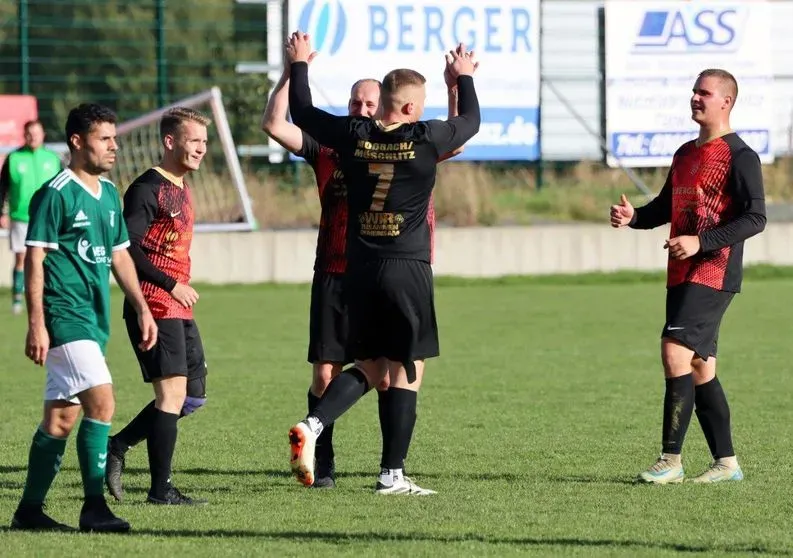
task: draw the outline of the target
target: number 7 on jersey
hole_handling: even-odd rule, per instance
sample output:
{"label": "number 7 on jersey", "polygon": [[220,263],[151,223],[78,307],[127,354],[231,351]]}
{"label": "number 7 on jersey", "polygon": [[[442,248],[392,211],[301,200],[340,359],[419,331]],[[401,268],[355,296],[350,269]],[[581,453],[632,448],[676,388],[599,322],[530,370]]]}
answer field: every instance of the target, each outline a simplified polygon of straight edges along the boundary
{"label": "number 7 on jersey", "polygon": [[369,163],[369,174],[377,176],[377,180],[374,192],[372,198],[372,202],[369,210],[373,212],[380,212],[384,210],[384,206],[389,192],[394,175],[394,164],[390,163]]}

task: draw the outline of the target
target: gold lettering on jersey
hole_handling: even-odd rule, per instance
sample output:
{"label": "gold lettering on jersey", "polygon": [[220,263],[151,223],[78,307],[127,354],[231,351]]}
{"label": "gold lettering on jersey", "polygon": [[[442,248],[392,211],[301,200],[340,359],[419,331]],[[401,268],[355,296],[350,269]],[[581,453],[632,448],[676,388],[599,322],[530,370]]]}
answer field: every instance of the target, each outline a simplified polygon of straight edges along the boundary
{"label": "gold lettering on jersey", "polygon": [[395,237],[400,235],[400,226],[404,221],[403,215],[397,213],[365,211],[359,215],[360,229],[361,236],[382,237]]}
{"label": "gold lettering on jersey", "polygon": [[163,247],[163,254],[167,257],[174,257],[175,253],[181,249],[178,245],[180,237],[180,233],[174,230],[171,230],[165,234],[164,238]]}
{"label": "gold lettering on jersey", "polygon": [[366,140],[358,140],[354,156],[359,158],[382,161],[402,161],[415,159],[414,142],[409,141],[390,143],[371,142]]}

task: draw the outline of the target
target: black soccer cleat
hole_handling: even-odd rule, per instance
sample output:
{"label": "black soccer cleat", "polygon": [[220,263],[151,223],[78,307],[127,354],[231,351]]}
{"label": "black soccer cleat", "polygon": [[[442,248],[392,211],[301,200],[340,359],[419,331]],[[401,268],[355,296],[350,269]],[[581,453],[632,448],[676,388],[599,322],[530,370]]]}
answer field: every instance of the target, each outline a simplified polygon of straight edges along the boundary
{"label": "black soccer cleat", "polygon": [[123,500],[123,489],[121,480],[121,476],[125,467],[125,458],[124,453],[114,449],[111,441],[108,445],[106,466],[105,481],[108,491],[117,502]]}
{"label": "black soccer cleat", "polygon": [[162,497],[155,497],[150,492],[147,498],[147,503],[158,505],[185,505],[189,506],[194,505],[204,505],[208,503],[208,501],[204,499],[192,498],[183,494],[176,488],[170,485],[165,493]]}
{"label": "black soccer cleat", "polygon": [[104,496],[95,498],[87,499],[83,505],[79,521],[80,530],[84,532],[105,533],[126,533],[130,531],[130,524],[126,521],[114,515],[105,501]]}
{"label": "black soccer cleat", "polygon": [[335,479],[335,460],[331,458],[329,461],[321,460],[317,460],[315,479],[312,488],[336,488]]}
{"label": "black soccer cleat", "polygon": [[43,512],[43,505],[26,505],[20,504],[13,516],[10,528],[13,530],[38,531],[75,532],[74,528],[56,521]]}

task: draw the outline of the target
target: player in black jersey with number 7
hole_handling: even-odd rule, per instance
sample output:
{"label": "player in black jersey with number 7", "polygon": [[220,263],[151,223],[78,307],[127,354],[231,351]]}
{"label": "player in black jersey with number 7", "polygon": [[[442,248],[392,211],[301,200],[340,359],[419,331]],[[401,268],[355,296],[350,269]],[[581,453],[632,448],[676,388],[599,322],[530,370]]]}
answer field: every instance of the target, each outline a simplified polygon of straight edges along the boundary
{"label": "player in black jersey with number 7", "polygon": [[457,79],[459,116],[446,120],[421,121],[426,94],[424,77],[412,70],[400,69],[388,73],[382,81],[380,108],[375,118],[333,116],[312,106],[307,69],[311,48],[308,36],[298,31],[291,36],[286,49],[291,63],[290,110],[294,123],[323,145],[335,150],[347,185],[348,205],[348,266],[347,271],[351,351],[356,363],[332,380],[313,412],[290,430],[291,466],[299,481],[310,486],[314,481],[314,455],[317,436],[389,373],[393,394],[384,432],[382,465],[376,491],[382,494],[433,494],[404,476],[402,463],[412,437],[418,390],[423,376],[424,359],[440,355],[434,304],[433,279],[430,263],[430,233],[426,216],[434,184],[439,156],[462,146],[479,131],[480,113],[472,78],[474,63],[462,44],[447,56],[447,70]]}

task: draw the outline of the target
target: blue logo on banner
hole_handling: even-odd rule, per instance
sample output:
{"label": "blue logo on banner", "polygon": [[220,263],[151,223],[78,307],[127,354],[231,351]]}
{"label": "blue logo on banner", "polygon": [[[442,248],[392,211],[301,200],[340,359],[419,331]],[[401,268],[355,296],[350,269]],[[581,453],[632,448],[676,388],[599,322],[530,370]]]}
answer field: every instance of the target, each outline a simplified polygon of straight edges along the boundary
{"label": "blue logo on banner", "polygon": [[[339,0],[333,2],[329,0],[322,1],[314,0],[309,0],[300,14],[298,28],[302,31],[311,35],[312,46],[318,51],[326,50],[331,54],[336,53],[340,47],[346,34],[347,19],[346,14]],[[313,27],[311,27],[312,20],[315,13],[315,8],[319,10]]]}
{"label": "blue logo on banner", "polygon": [[695,5],[690,5],[676,10],[657,10],[647,11],[644,15],[634,45],[634,52],[673,53],[700,51],[722,51],[727,52],[738,50],[741,32],[746,18],[746,11],[738,7],[725,7],[718,9],[705,9],[695,10]]}

